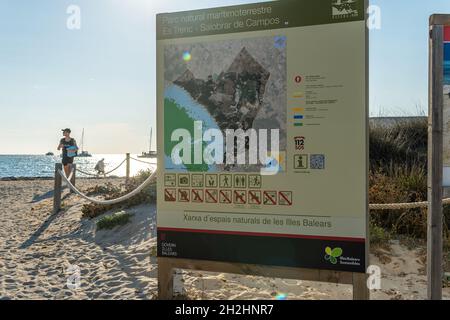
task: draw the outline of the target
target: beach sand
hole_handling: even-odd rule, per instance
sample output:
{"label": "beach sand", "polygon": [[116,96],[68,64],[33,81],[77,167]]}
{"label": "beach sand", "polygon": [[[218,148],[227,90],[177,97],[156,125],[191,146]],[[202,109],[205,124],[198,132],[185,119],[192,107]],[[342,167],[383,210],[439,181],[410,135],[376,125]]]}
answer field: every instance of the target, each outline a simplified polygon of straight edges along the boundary
{"label": "beach sand", "polygon": [[[51,191],[53,186],[53,181],[36,180],[32,181],[0,181],[0,299],[157,299],[157,266],[154,254],[156,250],[156,206],[144,205],[125,210],[133,215],[130,224],[107,231],[96,231],[96,223],[101,217],[91,220],[81,219],[81,208],[85,201],[65,192],[62,213],[51,215],[52,205]],[[176,270],[175,293],[179,298],[196,299],[273,299],[279,294],[286,294],[288,299],[352,299],[352,286],[293,280]],[[387,251],[378,250],[376,256],[371,254],[371,263],[382,267],[382,289],[371,292],[371,299],[426,299],[426,284],[425,267],[423,263],[423,247],[409,248],[394,240]],[[81,271],[80,288],[71,290],[67,285],[70,265],[77,265]],[[77,185],[83,190],[96,184],[103,185],[106,181],[116,184],[123,183],[121,179],[92,180],[79,178]],[[450,299],[450,288],[444,288],[444,298]]]}

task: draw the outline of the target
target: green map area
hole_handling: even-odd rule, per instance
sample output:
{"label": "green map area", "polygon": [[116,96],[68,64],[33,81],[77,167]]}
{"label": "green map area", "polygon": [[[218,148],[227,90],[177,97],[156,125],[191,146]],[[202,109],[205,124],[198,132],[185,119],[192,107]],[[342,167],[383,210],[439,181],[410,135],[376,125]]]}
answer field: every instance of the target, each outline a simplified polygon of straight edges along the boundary
{"label": "green map area", "polygon": [[[194,130],[193,126],[195,119],[191,118],[183,109],[180,105],[178,105],[175,101],[171,99],[165,98],[164,103],[164,142],[165,140],[164,148],[164,152],[167,157],[171,158],[171,153],[173,149],[180,141],[171,141],[171,136],[173,132],[177,129],[185,129],[190,132],[192,138],[194,135]],[[192,172],[208,172],[208,165],[204,163],[202,164],[183,164],[187,171]],[[194,161],[193,156],[195,155],[191,154],[191,163],[195,162]],[[206,147],[206,143],[203,143],[202,150]],[[193,143],[191,149],[193,151]]]}

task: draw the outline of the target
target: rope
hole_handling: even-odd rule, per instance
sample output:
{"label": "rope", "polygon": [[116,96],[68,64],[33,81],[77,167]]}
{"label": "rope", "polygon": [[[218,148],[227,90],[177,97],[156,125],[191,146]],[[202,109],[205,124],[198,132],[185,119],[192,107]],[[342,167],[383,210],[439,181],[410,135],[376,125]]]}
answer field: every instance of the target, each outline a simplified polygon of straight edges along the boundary
{"label": "rope", "polygon": [[66,178],[70,181],[72,178],[75,171],[76,170],[72,169],[70,174],[69,177]]}
{"label": "rope", "polygon": [[[126,159],[124,159],[117,167],[109,171],[104,173],[104,175],[107,175],[115,171],[121,167],[126,161]],[[77,168],[77,172],[78,171],[83,174],[90,176],[94,176],[97,177],[98,175],[99,174],[95,174],[89,173]]]}
{"label": "rope", "polygon": [[97,177],[99,175],[95,174],[89,173],[82,170],[78,168],[76,170],[81,173],[89,176],[93,176]]}
{"label": "rope", "polygon": [[119,203],[129,199],[133,197],[142,191],[145,187],[149,185],[155,177],[157,170],[153,171],[151,175],[138,187],[134,190],[128,194],[123,196],[116,199],[108,200],[101,200],[94,198],[89,197],[83,193],[74,186],[71,183],[65,176],[63,172],[59,169],[59,173],[64,181],[66,182],[70,189],[84,199],[96,204],[103,205],[110,205]]}
{"label": "rope", "polygon": [[[369,207],[370,210],[395,210],[404,209],[423,208],[427,208],[428,206],[428,201],[421,201],[423,202],[407,203],[387,204],[370,204]],[[442,200],[442,205],[446,205],[450,204],[450,198],[447,198]]]}
{"label": "rope", "polygon": [[149,162],[143,161],[142,160],[131,157],[129,158],[132,159],[132,160],[147,164],[154,165],[154,164]]}
{"label": "rope", "polygon": [[126,161],[126,159],[124,159],[117,167],[112,170],[109,171],[104,174],[107,175],[113,172],[122,166]]}

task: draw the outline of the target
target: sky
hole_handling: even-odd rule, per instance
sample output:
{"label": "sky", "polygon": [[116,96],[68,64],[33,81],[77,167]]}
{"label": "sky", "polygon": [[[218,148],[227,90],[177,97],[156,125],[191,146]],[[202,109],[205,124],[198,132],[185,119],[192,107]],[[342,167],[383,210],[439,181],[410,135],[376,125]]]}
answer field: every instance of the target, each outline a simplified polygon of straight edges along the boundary
{"label": "sky", "polygon": [[[171,12],[256,2],[241,0],[172,0],[168,1],[142,0],[0,0],[0,154],[40,154],[55,150],[60,137],[60,128],[72,127],[74,137],[80,145],[81,131],[85,128],[85,150],[96,153],[139,153],[147,149],[150,126],[156,131],[155,83],[156,77],[156,61],[155,14],[163,12]],[[371,4],[379,6],[381,10],[381,29],[370,31],[370,115],[375,116],[400,116],[423,115],[427,114],[428,66],[428,16],[433,13],[450,13],[450,0],[372,0]],[[66,11],[71,4],[81,7],[81,30],[69,30],[66,26],[68,15]],[[156,144],[156,134],[153,134],[153,149]]]}

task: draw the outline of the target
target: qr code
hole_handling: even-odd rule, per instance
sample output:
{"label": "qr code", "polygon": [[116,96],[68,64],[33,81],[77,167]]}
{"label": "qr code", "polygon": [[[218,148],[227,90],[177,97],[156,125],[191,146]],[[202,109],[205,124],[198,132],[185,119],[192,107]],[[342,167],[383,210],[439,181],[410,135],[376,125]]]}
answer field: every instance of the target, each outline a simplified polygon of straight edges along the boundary
{"label": "qr code", "polygon": [[325,155],[321,154],[316,154],[318,155],[311,155],[310,158],[310,168],[313,169],[317,169],[321,170],[325,169]]}

